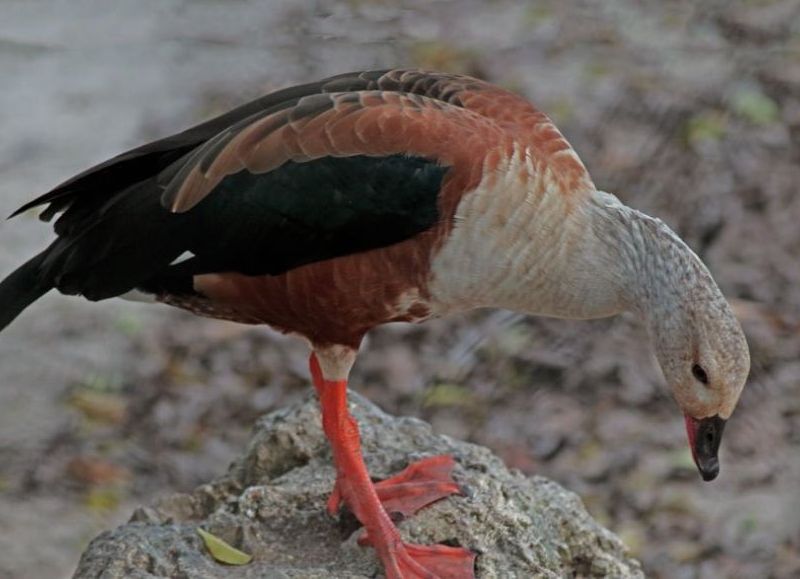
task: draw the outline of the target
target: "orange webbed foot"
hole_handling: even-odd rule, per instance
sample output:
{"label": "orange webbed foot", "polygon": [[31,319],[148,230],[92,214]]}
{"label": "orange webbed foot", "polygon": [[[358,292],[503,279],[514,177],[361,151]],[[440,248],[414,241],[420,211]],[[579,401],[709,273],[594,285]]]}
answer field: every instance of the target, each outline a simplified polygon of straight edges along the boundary
{"label": "orange webbed foot", "polygon": [[388,556],[382,557],[386,572],[387,579],[474,579],[475,553],[463,548],[444,545],[432,545],[428,546],[406,543],[387,544]]}
{"label": "orange webbed foot", "polygon": [[[404,518],[412,515],[426,506],[453,494],[462,494],[461,487],[452,479],[452,473],[455,463],[451,455],[441,455],[423,459],[411,464],[397,475],[373,484],[384,509],[391,515],[398,514]],[[338,478],[327,505],[327,510],[332,516],[338,511],[342,500],[340,488],[341,484]]]}

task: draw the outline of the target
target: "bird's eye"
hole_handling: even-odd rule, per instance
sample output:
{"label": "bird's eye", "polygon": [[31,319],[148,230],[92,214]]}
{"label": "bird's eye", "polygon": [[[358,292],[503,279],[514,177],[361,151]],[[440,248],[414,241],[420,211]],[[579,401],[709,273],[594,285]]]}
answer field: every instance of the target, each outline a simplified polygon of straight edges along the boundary
{"label": "bird's eye", "polygon": [[703,384],[708,384],[708,376],[705,370],[698,364],[694,364],[692,367],[692,374],[697,380]]}

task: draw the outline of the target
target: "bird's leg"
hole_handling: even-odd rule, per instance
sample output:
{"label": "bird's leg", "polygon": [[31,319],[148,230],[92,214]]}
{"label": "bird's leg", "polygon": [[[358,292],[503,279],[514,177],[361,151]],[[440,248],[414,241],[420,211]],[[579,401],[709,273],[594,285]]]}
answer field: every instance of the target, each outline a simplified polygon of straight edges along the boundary
{"label": "bird's leg", "polygon": [[[384,509],[391,515],[399,515],[403,518],[410,516],[426,506],[450,495],[463,493],[461,489],[451,476],[455,464],[451,455],[441,455],[423,459],[411,464],[405,469],[394,476],[373,484]],[[337,475],[337,482],[328,501],[327,510],[332,517],[338,512],[341,502],[340,483]],[[324,383],[319,365],[312,360],[310,366],[315,386],[321,394],[320,388]]]}
{"label": "bird's leg", "polygon": [[[398,530],[381,503],[376,486],[372,483],[362,457],[358,427],[347,407],[347,380],[325,380],[316,355],[312,354],[310,362],[312,376],[321,401],[323,428],[332,448],[337,474],[336,488],[328,507],[343,500],[366,529],[369,544],[375,548],[384,568],[387,579],[436,578],[444,579],[473,578],[473,571],[475,554],[465,549],[440,545],[426,546],[403,543]],[[435,470],[441,470],[443,465],[436,465]]]}

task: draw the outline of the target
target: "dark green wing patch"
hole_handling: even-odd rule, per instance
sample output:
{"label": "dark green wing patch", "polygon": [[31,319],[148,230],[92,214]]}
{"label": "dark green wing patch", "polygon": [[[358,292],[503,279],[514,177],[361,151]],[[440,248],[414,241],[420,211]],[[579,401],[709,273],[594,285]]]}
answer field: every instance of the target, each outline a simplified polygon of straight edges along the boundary
{"label": "dark green wing patch", "polygon": [[197,271],[237,271],[248,274],[278,274],[303,264],[384,246],[404,240],[433,226],[438,220],[437,199],[447,168],[422,158],[395,155],[386,157],[359,156],[339,158],[327,157],[304,163],[290,162],[266,174],[253,174],[245,170],[226,178],[196,207],[178,218],[185,217],[190,241],[188,248],[197,256]]}

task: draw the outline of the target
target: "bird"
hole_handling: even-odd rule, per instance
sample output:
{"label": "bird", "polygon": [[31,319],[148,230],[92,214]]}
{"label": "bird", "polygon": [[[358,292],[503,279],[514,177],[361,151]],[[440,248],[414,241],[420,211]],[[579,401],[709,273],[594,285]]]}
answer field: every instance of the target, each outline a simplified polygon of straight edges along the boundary
{"label": "bird", "polygon": [[333,515],[346,505],[364,527],[361,543],[373,547],[388,578],[473,578],[476,554],[467,546],[405,544],[395,524],[396,515],[408,517],[431,503],[459,493],[452,456],[429,456],[387,480],[372,482],[361,452],[358,426],[347,405],[348,378],[366,333],[388,322],[419,322],[487,307],[503,308],[525,314],[572,319],[602,318],[628,312],[641,320],[675,401],[683,414],[690,450],[702,479],[713,480],[719,472],[718,451],[726,422],[733,412],[749,374],[749,347],[732,309],[703,262],[663,221],[646,215],[596,187],[582,161],[549,117],[517,93],[469,76],[405,68],[347,73],[273,92],[187,130],[122,153],[75,176],[18,209],[11,217],[42,205],[41,220],[54,220],[55,241],[0,282],[0,331],[50,289],[96,301],[119,296],[144,298],[208,317],[262,325],[303,338],[310,346],[309,369],[320,402],[323,428],[331,447],[337,478],[326,509]]}

